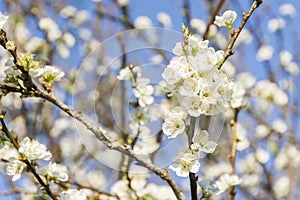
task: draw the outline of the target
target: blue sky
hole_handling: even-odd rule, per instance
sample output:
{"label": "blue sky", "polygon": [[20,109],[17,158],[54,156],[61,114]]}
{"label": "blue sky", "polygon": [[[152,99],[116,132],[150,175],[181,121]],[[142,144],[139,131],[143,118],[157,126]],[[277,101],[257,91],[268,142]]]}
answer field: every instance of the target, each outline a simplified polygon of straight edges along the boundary
{"label": "blue sky", "polygon": [[[281,3],[292,3],[299,12],[300,10],[300,1],[286,0],[277,1],[271,0],[265,0],[262,7],[255,11],[254,18],[250,18],[249,25],[255,27],[255,31],[262,37],[262,41],[267,44],[275,45],[276,49],[278,45],[293,52],[299,48],[299,38],[294,38],[300,35],[300,28],[299,24],[300,18],[300,13],[290,21],[293,25],[297,24],[296,30],[297,34],[292,34],[288,31],[284,31],[283,36],[284,40],[279,41],[276,34],[270,34],[265,28],[267,25],[268,19],[279,15],[278,10],[278,5]],[[176,0],[130,0],[129,13],[132,20],[141,15],[145,15],[153,19],[154,26],[158,26],[156,19],[156,14],[163,11],[167,13],[171,16],[173,24],[172,30],[181,31],[181,25],[183,18],[180,14],[181,12],[182,1]],[[265,77],[265,73],[262,64],[256,61],[255,56],[257,45],[254,41],[253,43],[247,45],[245,59],[247,63],[251,63],[254,67],[249,70],[260,79]],[[191,17],[196,18],[200,18],[207,21],[208,13],[205,1],[197,0],[191,1]],[[68,3],[80,9],[86,9],[92,11],[94,4],[92,1],[72,0]],[[246,11],[252,1],[240,0],[241,5]],[[0,10],[2,13],[11,14],[5,10],[4,1],[0,1]],[[236,1],[229,1],[227,5],[231,4],[230,7],[234,10],[238,10],[238,6],[234,2]],[[263,5],[268,5],[272,6],[272,12],[266,12],[266,7]],[[0,180],[0,192],[6,188]],[[238,12],[239,16],[235,26],[240,22],[241,18],[240,9]],[[15,199],[12,197],[0,197],[0,199]],[[299,79],[295,79],[296,82],[299,87]],[[76,63],[76,59],[72,58],[72,62]],[[274,58],[274,63],[278,62],[278,59]],[[110,2],[103,0],[103,4]],[[299,56],[296,61],[299,63]],[[291,24],[287,24],[288,27]],[[32,34],[38,34],[37,32]],[[4,177],[0,177],[1,180]]]}

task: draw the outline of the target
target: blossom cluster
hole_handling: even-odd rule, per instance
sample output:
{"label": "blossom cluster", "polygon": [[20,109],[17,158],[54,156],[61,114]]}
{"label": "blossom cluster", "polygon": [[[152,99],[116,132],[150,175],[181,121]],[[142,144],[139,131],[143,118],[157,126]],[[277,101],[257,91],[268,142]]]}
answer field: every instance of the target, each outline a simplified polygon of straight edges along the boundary
{"label": "blossom cluster", "polygon": [[200,153],[213,153],[217,147],[217,143],[209,139],[209,134],[207,130],[201,130],[203,131],[196,130],[196,131],[192,140],[192,143],[190,147],[190,150],[185,151],[184,154],[179,157],[173,164],[168,167],[175,172],[177,176],[183,177],[187,177],[191,171],[193,174],[198,172],[200,168],[200,164],[198,160],[199,158]]}
{"label": "blossom cluster", "polygon": [[[61,79],[65,74],[62,70],[54,66],[46,65],[43,68],[40,63],[40,62],[34,60],[34,55],[30,53],[26,53],[20,55],[17,61],[17,65],[18,65],[24,69],[32,78],[39,78],[39,82],[45,86],[46,88],[50,90],[52,86],[53,81],[60,81]],[[7,83],[11,83],[15,85],[18,85],[18,78],[17,78],[21,73],[20,69],[19,71],[15,66],[8,66],[10,67],[5,70],[6,76],[7,77],[3,80]],[[13,44],[11,40],[7,43]]]}
{"label": "blossom cluster", "polygon": [[217,67],[223,60],[224,52],[221,50],[215,51],[213,47],[208,47],[208,40],[202,41],[195,36],[189,35],[184,43],[178,42],[172,52],[176,55],[172,59],[162,75],[169,96],[175,95],[181,107],[185,109],[190,116],[197,117],[201,114],[210,115],[214,115],[225,111],[229,108],[232,91],[232,82],[225,73],[217,69]]}
{"label": "blossom cluster", "polygon": [[141,77],[141,71],[140,67],[134,67],[131,65],[125,68],[121,69],[118,76],[116,77],[120,80],[130,80],[134,89],[133,92],[136,98],[138,99],[138,103],[140,107],[145,107],[148,105],[152,104],[154,100],[153,96],[154,90],[153,86],[150,85],[150,79]]}
{"label": "blossom cluster", "polygon": [[[46,178],[50,183],[55,180],[61,181],[63,182],[68,180],[67,168],[65,166],[55,163],[50,162],[47,166],[39,166],[35,164],[37,160],[43,160],[47,161],[51,159],[52,155],[47,149],[45,145],[36,140],[32,140],[27,137],[25,137],[19,144],[18,152],[20,156],[18,156],[7,151],[6,152],[11,155],[6,166],[6,171],[7,175],[12,176],[12,181],[16,181],[20,178],[23,171],[27,168],[27,164],[23,161],[27,160],[31,165],[35,165],[37,174],[38,174]],[[3,149],[8,147],[4,146]]]}

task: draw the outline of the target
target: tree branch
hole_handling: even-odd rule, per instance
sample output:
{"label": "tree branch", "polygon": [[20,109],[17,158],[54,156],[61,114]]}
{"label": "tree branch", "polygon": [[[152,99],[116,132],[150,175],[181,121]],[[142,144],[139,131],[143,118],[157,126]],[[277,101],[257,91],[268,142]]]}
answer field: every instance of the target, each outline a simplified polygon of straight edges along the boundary
{"label": "tree branch", "polygon": [[247,13],[243,13],[243,18],[237,30],[231,35],[231,39],[230,39],[229,43],[225,52],[223,61],[218,65],[218,69],[222,69],[221,68],[225,62],[228,58],[229,57],[234,54],[234,53],[232,49],[239,35],[243,29],[246,23],[252,14],[255,10],[255,9],[259,7],[259,6],[262,2],[262,0],[253,0],[253,2],[248,12]]}

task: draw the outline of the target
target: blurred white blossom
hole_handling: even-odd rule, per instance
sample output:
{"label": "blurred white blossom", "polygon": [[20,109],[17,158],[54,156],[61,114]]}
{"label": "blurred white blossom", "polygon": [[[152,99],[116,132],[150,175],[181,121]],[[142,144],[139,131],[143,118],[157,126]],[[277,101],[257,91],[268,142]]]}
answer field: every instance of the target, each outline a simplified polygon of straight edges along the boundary
{"label": "blurred white blossom", "polygon": [[255,132],[255,133],[258,138],[262,138],[266,136],[270,133],[271,129],[267,126],[262,124],[260,124],[256,127]]}
{"label": "blurred white blossom", "polygon": [[274,51],[273,47],[268,45],[262,45],[258,50],[258,51],[256,55],[257,60],[260,61],[266,61],[271,59],[273,55],[273,51]]}
{"label": "blurred white blossom", "polygon": [[141,29],[145,28],[152,27],[152,22],[150,18],[146,16],[139,16],[135,19],[134,23],[135,27]]}
{"label": "blurred white blossom", "polygon": [[157,15],[157,19],[164,27],[168,27],[168,28],[172,27],[172,22],[171,18],[167,13],[163,12],[159,12]]}
{"label": "blurred white blossom", "polygon": [[246,130],[241,123],[237,122],[236,125],[236,137],[238,140],[238,144],[237,142],[236,148],[238,151],[242,151],[248,148],[250,143],[249,144],[249,140],[247,138],[247,134]]}
{"label": "blurred white blossom", "polygon": [[78,9],[71,5],[67,5],[60,10],[60,15],[65,18],[69,18],[74,16],[76,14],[77,10]]}
{"label": "blurred white blossom", "polygon": [[128,6],[129,0],[117,0],[118,5],[122,7]]}
{"label": "blurred white blossom", "polygon": [[196,18],[192,18],[190,22],[191,27],[194,29],[195,29],[201,33],[205,33],[204,32],[206,28],[206,22],[203,21],[203,20]]}
{"label": "blurred white blossom", "polygon": [[274,103],[279,106],[283,106],[287,104],[288,102],[288,97],[286,93],[278,87],[275,83],[271,82],[268,80],[262,80],[258,82],[257,83],[255,87],[252,92],[252,95],[256,96],[269,103]]}
{"label": "blurred white blossom", "polygon": [[72,47],[74,46],[76,41],[75,38],[71,33],[67,32],[65,33],[64,33],[62,37],[65,43],[68,47]]}
{"label": "blurred white blossom", "polygon": [[214,184],[209,184],[211,183],[207,180],[202,180],[200,181],[199,182],[199,186],[201,187],[202,193],[202,198],[209,198],[214,195],[218,193],[219,191],[218,187]]}
{"label": "blurred white blossom", "polygon": [[275,182],[273,186],[273,189],[275,193],[275,196],[278,198],[282,198],[287,196],[288,195],[289,189],[291,183],[290,182],[290,178],[287,176],[283,176],[279,178],[275,181]]}
{"label": "blurred white blossom", "polygon": [[264,164],[268,162],[270,158],[270,156],[269,152],[262,148],[257,148],[255,152],[256,159],[261,163]]}
{"label": "blurred white blossom", "polygon": [[62,34],[58,26],[55,21],[51,18],[47,17],[44,17],[40,19],[38,24],[40,28],[40,29],[44,30],[47,34],[47,36],[50,41],[54,41],[60,38]]}
{"label": "blurred white blossom", "polygon": [[283,133],[287,131],[288,129],[287,124],[281,119],[276,119],[272,124],[272,129],[278,132],[279,133]]}
{"label": "blurred white blossom", "polygon": [[118,80],[133,80],[134,77],[140,77],[141,75],[141,68],[137,66],[133,67],[134,66],[130,66],[133,68],[126,67],[120,70],[119,75],[117,75]]}
{"label": "blurred white blossom", "polygon": [[225,191],[231,186],[233,186],[238,185],[242,183],[242,180],[236,175],[223,174],[216,183],[215,183],[219,190],[219,193],[221,193]]}
{"label": "blurred white blossom", "polygon": [[7,21],[8,17],[9,16],[3,15],[0,11],[0,29],[4,29],[3,28]]}
{"label": "blurred white blossom", "polygon": [[82,189],[82,190],[73,189],[69,189],[67,190],[62,192],[59,197],[59,200],[86,200],[87,198],[86,191]]}
{"label": "blurred white blossom", "polygon": [[297,13],[297,12],[293,4],[289,3],[284,3],[286,4],[281,4],[279,7],[279,11],[282,15],[286,16],[295,17]]}
{"label": "blurred white blossom", "polygon": [[272,33],[284,28],[286,24],[284,20],[285,19],[279,18],[274,18],[270,20],[269,19],[268,26],[268,30]]}

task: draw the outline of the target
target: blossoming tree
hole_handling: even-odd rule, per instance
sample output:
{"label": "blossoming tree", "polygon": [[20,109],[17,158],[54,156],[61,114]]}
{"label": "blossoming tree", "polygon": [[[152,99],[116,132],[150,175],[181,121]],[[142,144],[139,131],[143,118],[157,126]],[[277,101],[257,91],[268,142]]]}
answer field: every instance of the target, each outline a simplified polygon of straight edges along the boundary
{"label": "blossoming tree", "polygon": [[[297,77],[299,72],[297,50],[279,41],[290,37],[288,31],[297,35],[299,30],[293,26],[292,20],[296,15],[296,7],[290,3],[272,5],[256,0],[230,6],[225,0],[194,2],[187,0],[179,1],[182,12],[158,12],[156,20],[144,15],[133,18],[134,10],[140,2],[125,0],[104,1],[98,0],[73,3],[29,0],[25,2],[3,1],[0,6],[6,9],[0,14],[1,76],[0,88],[1,106],[0,120],[1,124],[0,146],[1,172],[0,197],[16,199],[79,199],[123,200],[224,199],[299,199],[299,152],[298,117]],[[192,16],[193,6],[206,11],[207,16]],[[268,20],[266,27],[257,27],[264,22],[257,21],[263,16]],[[263,12],[278,9],[271,18]],[[175,20],[175,16],[182,16],[181,20]],[[273,34],[275,39],[265,39]],[[203,8],[203,2],[207,3],[207,9]],[[299,45],[299,39],[294,45]]]}

